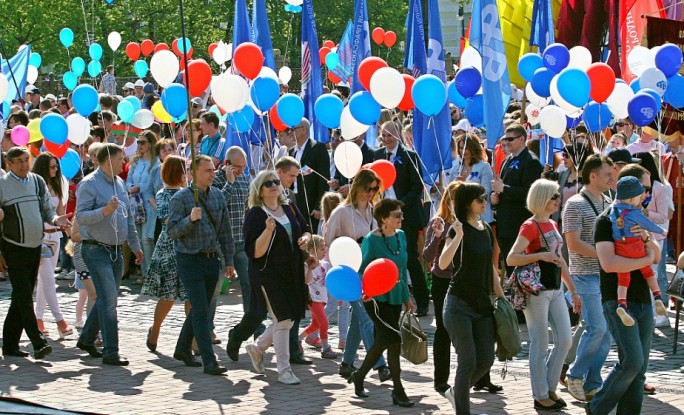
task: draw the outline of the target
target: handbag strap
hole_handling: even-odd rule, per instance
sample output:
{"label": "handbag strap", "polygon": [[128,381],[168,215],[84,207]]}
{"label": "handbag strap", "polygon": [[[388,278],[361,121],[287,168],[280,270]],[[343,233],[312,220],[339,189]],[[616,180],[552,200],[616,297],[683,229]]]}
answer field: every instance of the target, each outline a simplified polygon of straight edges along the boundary
{"label": "handbag strap", "polygon": [[547,241],[541,228],[539,224],[536,220],[533,220],[539,232],[540,237],[543,242],[544,247],[546,248],[547,252],[551,252]]}
{"label": "handbag strap", "polygon": [[601,215],[600,214],[598,210],[594,204],[586,194],[582,191],[580,191],[581,196],[589,203],[596,215],[597,216]]}
{"label": "handbag strap", "polygon": [[[218,235],[219,226],[218,226],[216,221],[210,211],[206,203],[200,195],[198,199],[200,203],[206,212],[214,231],[217,241],[219,240]],[[210,187],[207,191],[207,195],[208,194]]]}

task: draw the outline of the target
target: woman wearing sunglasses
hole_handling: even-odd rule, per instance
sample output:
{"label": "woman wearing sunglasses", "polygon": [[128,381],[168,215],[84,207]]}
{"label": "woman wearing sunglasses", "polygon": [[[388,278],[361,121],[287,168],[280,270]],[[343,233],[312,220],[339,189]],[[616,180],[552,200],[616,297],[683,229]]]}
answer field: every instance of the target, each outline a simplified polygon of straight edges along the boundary
{"label": "woman wearing sunglasses", "polygon": [[[556,392],[563,363],[572,343],[571,326],[561,281],[572,294],[573,312],[580,313],[582,304],[562,254],[563,240],[559,232],[557,223],[549,217],[558,210],[561,197],[557,183],[544,179],[538,179],[531,187],[527,197],[527,209],[533,213],[533,217],[525,221],[507,258],[508,265],[518,267],[538,262],[541,270],[540,282],[544,287],[537,296],[531,295],[524,310],[530,340],[529,347],[529,362],[534,408],[538,410],[558,411],[567,406],[565,402]],[[548,330],[550,326],[553,335],[554,343],[550,355],[548,351],[549,341]]]}

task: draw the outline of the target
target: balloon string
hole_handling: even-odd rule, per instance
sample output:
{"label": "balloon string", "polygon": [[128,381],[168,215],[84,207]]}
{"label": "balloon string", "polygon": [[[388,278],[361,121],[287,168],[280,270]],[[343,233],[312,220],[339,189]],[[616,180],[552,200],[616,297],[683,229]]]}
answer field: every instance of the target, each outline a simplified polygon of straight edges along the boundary
{"label": "balloon string", "polygon": [[288,37],[286,42],[285,59],[285,64],[289,66],[289,56],[288,58],[289,46],[290,40],[292,36],[292,30],[293,32],[292,25],[293,27],[294,12],[291,17],[291,19],[289,25]]}
{"label": "balloon string", "polygon": [[84,20],[85,32],[86,36],[87,44],[89,47],[91,43],[88,31],[87,19],[86,15],[85,8],[83,0],[81,0],[82,11]]}

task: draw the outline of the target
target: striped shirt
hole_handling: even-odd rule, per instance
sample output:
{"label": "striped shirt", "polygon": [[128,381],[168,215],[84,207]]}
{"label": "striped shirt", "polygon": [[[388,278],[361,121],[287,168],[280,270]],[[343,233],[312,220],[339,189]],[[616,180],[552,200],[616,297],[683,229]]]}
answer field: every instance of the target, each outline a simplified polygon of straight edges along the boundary
{"label": "striped shirt", "polygon": [[[597,215],[594,208],[600,213],[610,205],[610,199],[606,196],[602,194],[603,200],[595,200],[591,194],[583,189],[577,194],[569,198],[564,207],[562,213],[563,233],[580,232],[580,240],[594,246],[594,225]],[[600,269],[598,259],[584,256],[577,253],[569,249],[569,271],[571,275],[599,275]],[[594,207],[584,198],[583,193],[592,201]]]}

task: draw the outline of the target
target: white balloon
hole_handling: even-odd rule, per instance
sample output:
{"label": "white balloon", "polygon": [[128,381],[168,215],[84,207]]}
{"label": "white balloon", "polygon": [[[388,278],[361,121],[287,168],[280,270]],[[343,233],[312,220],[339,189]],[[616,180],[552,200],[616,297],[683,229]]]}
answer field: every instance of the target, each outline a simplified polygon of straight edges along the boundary
{"label": "white balloon", "polygon": [[292,72],[290,68],[286,66],[284,66],[280,68],[278,75],[283,84],[288,84],[292,77]]}
{"label": "white balloon", "polygon": [[179,71],[179,60],[173,52],[169,50],[162,50],[153,54],[150,63],[150,70],[153,77],[160,86],[165,87],[169,86],[177,78]]}
{"label": "white balloon", "polygon": [[108,44],[112,51],[116,51],[119,47],[122,41],[122,37],[121,36],[118,32],[114,31],[108,34]]}
{"label": "white balloon", "polygon": [[361,167],[363,160],[363,156],[360,147],[352,141],[346,141],[339,144],[334,153],[334,162],[337,169],[341,174],[347,178],[351,178],[355,176]]}
{"label": "white balloon", "polygon": [[554,103],[562,109],[566,110],[568,112],[575,112],[580,109],[574,106],[566,101],[561,95],[558,89],[557,83],[558,81],[558,76],[554,76],[550,84],[550,89],[551,97]]}
{"label": "white balloon", "polygon": [[299,6],[303,4],[303,0],[286,0],[287,3],[293,6]]}
{"label": "white balloon", "polygon": [[329,250],[329,256],[330,262],[333,266],[342,265],[348,266],[356,271],[359,271],[362,261],[362,253],[360,247],[356,241],[349,237],[343,236],[335,239],[331,244]]}
{"label": "white balloon", "polygon": [[142,129],[146,129],[150,127],[154,122],[154,117],[153,113],[149,110],[145,109],[139,109],[135,114],[133,119],[131,123],[134,127]]}
{"label": "white balloon", "polygon": [[482,73],[482,58],[477,50],[470,46],[468,46],[461,55],[460,60],[460,67],[463,68],[469,67],[473,67],[477,69]]}
{"label": "white balloon", "polygon": [[529,102],[541,108],[542,108],[549,104],[551,98],[542,97],[535,93],[532,88],[531,83],[528,83],[525,88],[526,93],[526,97]]}
{"label": "white balloon", "polygon": [[389,67],[384,67],[377,70],[370,79],[370,91],[374,99],[381,105],[386,108],[393,109],[402,101],[405,93],[405,83],[403,77],[396,69]]}
{"label": "white balloon", "polygon": [[562,110],[558,106],[552,105],[548,105],[541,110],[539,116],[539,122],[543,131],[551,137],[562,137],[566,129],[567,123],[566,117]]}
{"label": "white balloon", "polygon": [[89,137],[91,127],[91,123],[89,119],[80,115],[80,114],[75,113],[66,118],[66,122],[68,126],[68,136],[70,142],[77,145],[81,145],[85,143]]}
{"label": "white balloon", "polygon": [[364,133],[368,130],[369,126],[361,123],[353,117],[348,106],[346,106],[341,113],[340,122],[341,133],[344,139],[351,140],[356,138]]}
{"label": "white balloon", "polygon": [[222,65],[226,62],[227,58],[226,49],[223,47],[218,46],[213,50],[212,54],[212,58],[218,65]]}
{"label": "white balloon", "polygon": [[26,77],[27,81],[27,83],[32,84],[37,80],[38,76],[38,72],[37,68],[29,64]]}
{"label": "white balloon", "polygon": [[616,82],[614,90],[608,98],[606,102],[610,111],[614,114],[617,119],[623,119],[629,117],[628,106],[629,102],[635,94],[631,87],[625,83],[620,82]]}
{"label": "white balloon", "polygon": [[4,101],[7,96],[9,88],[9,84],[7,79],[5,75],[1,73],[0,74],[0,103]]}
{"label": "white balloon", "polygon": [[230,61],[232,59],[233,51],[233,44],[231,43],[227,44],[224,44],[224,47],[226,51],[226,55],[227,57],[226,61]]}
{"label": "white balloon", "polygon": [[569,49],[570,59],[567,68],[577,68],[586,71],[592,63],[592,56],[590,51],[586,47],[582,46],[576,46]]}
{"label": "white balloon", "polygon": [[650,50],[645,47],[641,46],[635,46],[629,53],[627,58],[628,62],[628,66],[631,72],[636,76],[640,76],[646,69],[655,67],[655,60]]}
{"label": "white balloon", "polygon": [[249,88],[245,80],[239,76],[225,73],[213,79],[211,83],[211,90],[214,100],[219,107],[225,111],[231,113],[242,109],[245,105],[249,98]]}
{"label": "white balloon", "polygon": [[639,78],[639,85],[642,89],[645,88],[649,88],[659,93],[662,98],[667,88],[667,79],[664,73],[660,70],[656,68],[648,68],[643,72]]}
{"label": "white balloon", "polygon": [[279,82],[279,78],[277,74],[276,74],[274,70],[267,66],[263,66],[260,71],[257,77],[262,78],[270,78],[276,81],[277,82]]}
{"label": "white balloon", "polygon": [[530,103],[525,108],[525,112],[527,117],[527,121],[532,125],[535,125],[539,123],[539,114],[541,110],[540,108],[535,105]]}

